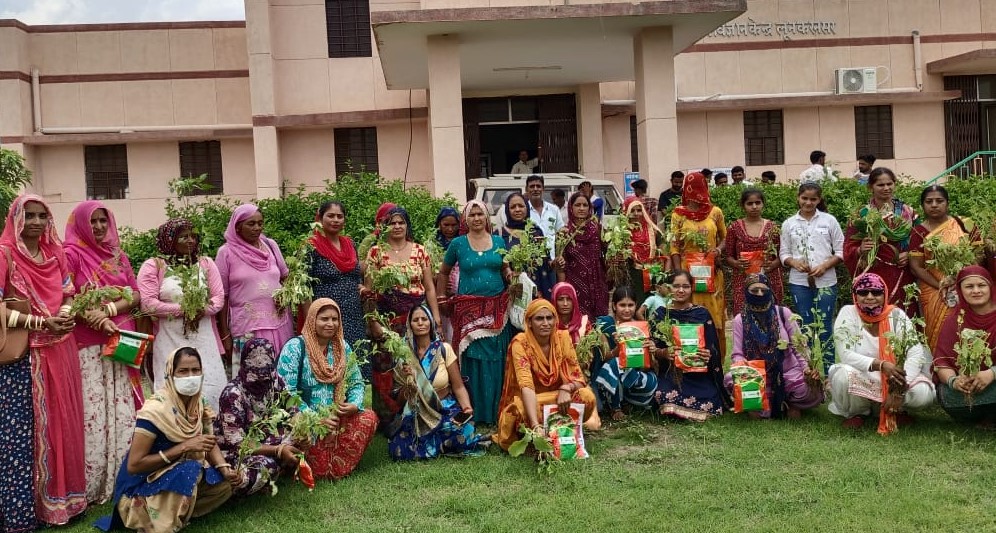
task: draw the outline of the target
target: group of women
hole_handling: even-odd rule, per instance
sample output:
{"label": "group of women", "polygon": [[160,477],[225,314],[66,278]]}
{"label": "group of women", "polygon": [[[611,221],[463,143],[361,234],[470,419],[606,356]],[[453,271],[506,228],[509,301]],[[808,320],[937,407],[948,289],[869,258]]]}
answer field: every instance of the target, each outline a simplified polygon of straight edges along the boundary
{"label": "group of women", "polygon": [[[414,241],[408,212],[388,203],[376,213],[377,241],[364,253],[344,234],[347,206],[331,200],[319,208],[307,258],[315,299],[296,310],[279,308],[272,297],[290,272],[277,243],[265,236],[263,215],[254,204],[235,209],[215,259],[200,255],[198,235],[189,220],[170,220],[157,231],[158,256],[142,263],[137,276],[121,248],[113,212],[99,201],[82,202],[69,216],[63,243],[44,199],[25,193],[12,203],[0,241],[3,298],[28,301],[29,313],[2,308],[6,328],[29,330],[27,355],[0,367],[0,458],[6,466],[0,474],[0,530],[14,532],[67,523],[91,504],[113,501],[112,514],[100,526],[170,532],[235,497],[268,490],[281,475],[298,472],[304,458],[317,478],[339,479],[352,473],[377,430],[388,439],[389,456],[397,460],[479,455],[493,442],[506,449],[520,437],[520,428],[542,428],[543,406],[583,404],[583,425],[596,431],[605,415],[617,421],[633,410],[654,409],[662,415],[703,422],[732,408],[733,376],[723,372],[727,364],[764,360],[767,407],[752,417],[793,418],[823,402],[850,427],[858,427],[877,409],[879,433],[888,433],[913,420],[908,411],[938,402],[953,417],[991,426],[996,420],[996,371],[985,363],[973,374],[961,371],[955,349],[962,328],[986,331],[990,351],[996,344],[996,294],[991,273],[980,265],[944,275],[930,261],[935,244],[979,240],[968,221],[949,215],[946,189],[929,186],[920,197],[925,219],[893,196],[897,179],[883,167],[869,175],[870,201],[844,229],[826,210],[819,185],[800,185],[797,213],[781,224],[763,218],[764,192],[748,187],[740,199],[746,216],[728,226],[701,173],[690,173],[668,224],[654,225],[639,198],[626,199],[623,211],[632,226],[629,259],[607,259],[603,228],[585,194],[576,193],[568,200],[568,219],[548,257],[525,273],[514,271],[505,254],[527,240],[551,246],[540,229],[526,235],[530,204],[517,192],[506,198],[504,227],[494,230],[486,204],[471,200],[461,212],[447,207],[438,215],[435,247],[443,251],[438,268],[428,248]],[[150,354],[155,394],[145,397],[139,371],[101,355],[120,332],[144,330],[154,335]],[[648,323],[643,366],[618,356],[622,325],[640,318]],[[836,266],[843,262],[851,272],[853,303],[836,312]],[[73,297],[109,287],[114,295],[71,317]],[[519,306],[508,290],[525,279],[535,283],[537,297]],[[700,326],[691,350],[670,338],[678,325]],[[800,326],[784,304],[784,282],[813,344],[799,345]],[[399,270],[407,281],[388,288],[374,281],[380,268]],[[729,346],[724,271],[730,276],[733,296]],[[287,420],[318,420],[304,436]],[[802,355],[815,351],[824,355],[823,373]],[[911,306],[904,287],[919,284],[919,306]],[[382,323],[363,313],[374,308],[389,319]],[[868,229],[871,219],[881,220],[881,238]],[[590,357],[579,363],[578,344],[587,344]],[[373,387],[373,409],[364,400],[366,383]],[[921,336],[913,313],[925,319]],[[269,423],[281,411],[285,423]]]}

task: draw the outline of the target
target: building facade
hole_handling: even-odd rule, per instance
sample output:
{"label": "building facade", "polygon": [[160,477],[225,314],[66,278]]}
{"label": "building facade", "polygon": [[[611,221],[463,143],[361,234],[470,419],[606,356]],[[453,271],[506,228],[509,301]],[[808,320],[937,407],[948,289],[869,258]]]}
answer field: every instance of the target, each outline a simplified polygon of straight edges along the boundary
{"label": "building facade", "polygon": [[207,173],[214,192],[245,199],[280,195],[286,186],[316,187],[353,167],[466,198],[466,179],[508,172],[522,149],[541,160],[538,171],[579,173],[622,183],[624,173],[636,171],[651,181],[651,193],[666,187],[671,170],[744,165],[750,178],[770,169],[785,181],[809,166],[808,153],[820,148],[845,176],[853,172],[857,157],[869,152],[901,174],[927,180],[968,155],[996,143],[996,0],[665,0],[646,2],[543,2],[535,0],[246,0],[246,21],[29,26],[13,20],[0,21],[0,144],[24,153],[34,174],[33,188],[53,204],[61,221],[76,203],[89,197],[106,199],[121,223],[144,229],[162,223],[170,178]]}

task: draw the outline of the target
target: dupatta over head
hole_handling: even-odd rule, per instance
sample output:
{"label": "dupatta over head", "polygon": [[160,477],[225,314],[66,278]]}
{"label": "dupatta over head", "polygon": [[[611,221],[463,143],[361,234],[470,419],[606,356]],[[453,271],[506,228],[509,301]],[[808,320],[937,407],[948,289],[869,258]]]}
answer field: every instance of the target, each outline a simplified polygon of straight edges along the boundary
{"label": "dupatta over head", "polygon": [[[10,257],[14,272],[7,272],[15,289],[30,300],[33,313],[42,316],[55,316],[67,290],[71,295],[73,291],[64,275],[67,270],[67,264],[61,241],[57,233],[51,210],[41,197],[33,194],[26,193],[18,196],[10,206],[3,231],[0,235],[0,246],[10,251]],[[43,259],[41,263],[36,263],[24,244],[21,234],[25,226],[25,203],[34,202],[43,206],[48,214],[48,221],[39,241],[39,246]],[[0,290],[6,290],[6,280],[0,280]],[[5,262],[7,257],[0,257]]]}
{"label": "dupatta over head", "polygon": [[[165,373],[167,377],[163,385],[152,397],[148,398],[137,414],[138,419],[149,421],[172,442],[180,443],[194,437],[211,431],[212,423],[215,414],[202,396],[203,387],[185,404],[174,385],[173,376],[176,353],[185,348],[181,347],[174,351],[167,359]],[[201,459],[206,455],[202,452],[188,454],[188,458]]]}
{"label": "dupatta over head", "polygon": [[[701,221],[706,219],[712,210],[712,204],[709,190],[709,186],[704,175],[700,172],[694,172],[685,176],[682,188],[681,204],[675,208],[675,212],[689,219],[696,221]],[[690,202],[695,202],[698,206],[693,209],[688,206]]]}
{"label": "dupatta over head", "polygon": [[[345,342],[342,325],[343,317],[339,306],[334,300],[327,298],[319,298],[312,303],[308,311],[302,332],[305,347],[312,372],[319,383],[335,385],[334,393],[335,401],[339,404],[345,400],[345,388],[343,384],[346,366]],[[317,333],[317,316],[325,307],[332,307],[339,313],[340,319],[339,326],[335,333],[335,337],[327,343],[323,343]],[[327,350],[328,345],[332,346],[334,357],[333,365],[328,364]]]}
{"label": "dupatta over head", "polygon": [[281,278],[288,274],[288,269],[279,252],[279,248],[276,242],[262,234],[259,238],[261,244],[269,249],[269,253],[249,244],[238,233],[238,228],[240,224],[250,217],[261,211],[255,204],[244,204],[239,206],[234,210],[224,234],[226,243],[233,254],[257,271],[264,272],[270,268],[270,257],[272,256],[279,270]]}
{"label": "dupatta over head", "polygon": [[[66,250],[74,253],[81,269],[88,279],[78,280],[79,286],[90,281],[100,286],[131,286],[132,282],[128,272],[132,268],[130,263],[120,248],[120,241],[115,216],[101,201],[89,200],[76,205],[67,221],[64,245]],[[91,217],[98,209],[103,209],[107,216],[108,226],[104,238],[98,242],[91,227]]]}
{"label": "dupatta over head", "polygon": [[[896,364],[896,359],[886,335],[891,329],[889,317],[895,306],[888,304],[888,286],[882,277],[873,273],[865,273],[855,278],[852,287],[852,296],[855,307],[862,321],[869,324],[877,324],[879,349],[877,356],[881,361]],[[880,380],[882,389],[883,407],[880,411],[878,433],[885,436],[897,429],[895,413],[888,412],[884,407],[889,395],[888,379],[883,374]],[[886,299],[883,305],[870,308],[859,305],[857,292],[862,290],[881,290]]]}
{"label": "dupatta over head", "polygon": [[[940,331],[934,355],[934,368],[949,368],[957,371],[957,355],[953,348],[959,341],[960,329],[971,329],[989,332],[988,344],[991,349],[996,347],[996,310],[985,314],[977,314],[966,301],[962,293],[961,285],[966,279],[974,277],[979,278],[989,285],[991,302],[996,302],[996,286],[991,275],[984,267],[973,265],[963,269],[958,273],[955,285],[959,293],[959,304],[947,317]],[[983,370],[994,365],[983,365]],[[962,321],[959,328],[958,322],[960,317]]]}
{"label": "dupatta over head", "polygon": [[558,299],[562,296],[567,296],[573,303],[573,311],[569,322],[560,321],[558,316],[558,328],[569,332],[572,342],[576,343],[587,331],[581,331],[583,327],[584,317],[581,311],[577,292],[573,285],[566,282],[559,282],[553,287],[551,295],[555,307]]}
{"label": "dupatta over head", "polygon": [[647,263],[653,259],[654,253],[654,247],[652,241],[654,224],[650,219],[642,199],[636,196],[631,196],[624,201],[623,210],[628,218],[637,205],[643,207],[643,215],[637,222],[636,227],[631,230],[633,258],[637,263]]}

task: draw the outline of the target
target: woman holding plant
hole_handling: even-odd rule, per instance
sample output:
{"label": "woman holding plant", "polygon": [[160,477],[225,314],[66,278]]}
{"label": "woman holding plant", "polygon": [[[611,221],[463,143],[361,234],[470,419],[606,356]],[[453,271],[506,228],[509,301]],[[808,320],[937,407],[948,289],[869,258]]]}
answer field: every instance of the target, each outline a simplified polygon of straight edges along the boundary
{"label": "woman holding plant", "polygon": [[557,271],[558,281],[570,283],[577,291],[580,309],[583,314],[592,317],[602,316],[608,314],[608,296],[609,290],[606,280],[606,266],[603,258],[604,246],[601,237],[601,224],[593,214],[590,199],[582,193],[578,192],[570,196],[568,203],[570,218],[565,228],[561,230],[557,237]]}
{"label": "woman holding plant", "polygon": [[31,311],[22,314],[9,309],[5,318],[8,328],[28,329],[28,356],[0,368],[0,430],[2,437],[0,452],[4,474],[0,500],[0,516],[8,530],[33,530],[38,522],[60,526],[87,509],[87,495],[81,374],[70,309],[74,290],[65,256],[50,209],[40,196],[25,193],[15,198],[9,210],[0,240],[0,287],[4,298],[27,300]]}
{"label": "woman holding plant", "polygon": [[[796,348],[801,332],[789,309],[778,304],[768,277],[764,274],[749,274],[744,284],[744,309],[732,321],[733,349],[731,358],[734,364],[750,361],[765,361],[765,385],[770,411],[752,411],[751,415],[758,418],[780,418],[799,419],[802,410],[814,408],[822,403],[824,396],[819,373],[810,368],[809,364]],[[733,376],[729,372],[724,379],[728,391],[733,391]]]}
{"label": "woman holding plant", "polygon": [[202,396],[203,370],[198,350],[183,346],[166,358],[164,386],[146,401],[138,413],[130,450],[120,467],[116,483],[111,515],[102,518],[94,525],[105,531],[123,528],[160,533],[174,532],[186,526],[192,518],[203,516],[218,508],[230,498],[233,486],[238,483],[238,476],[232,465],[225,461],[212,428],[214,413]]}
{"label": "woman holding plant", "polygon": [[338,303],[326,298],[318,298],[310,306],[301,335],[293,338],[282,348],[276,373],[285,381],[288,392],[301,397],[301,411],[318,413],[320,420],[322,437],[308,449],[307,458],[317,478],[340,479],[350,474],[358,464],[377,429],[377,415],[363,408],[365,387],[354,352],[343,336],[343,315]]}
{"label": "woman holding plant", "polygon": [[250,339],[257,338],[267,339],[273,346],[280,348],[293,336],[293,325],[289,309],[278,308],[272,296],[280,287],[289,274],[289,270],[277,243],[263,234],[263,216],[258,207],[252,204],[243,204],[235,209],[224,234],[225,242],[219,249],[216,256],[216,262],[226,297],[226,302],[219,316],[219,327],[225,352],[231,356],[233,376],[239,375],[241,349]]}
{"label": "woman holding plant", "polygon": [[199,243],[191,222],[185,219],[172,219],[159,227],[156,242],[160,257],[148,258],[139,270],[138,281],[142,311],[154,317],[155,335],[153,346],[154,385],[157,390],[163,387],[166,381],[165,369],[169,358],[177,348],[187,346],[196,349],[200,353],[204,379],[202,395],[215,410],[218,405],[218,399],[227,382],[225,370],[221,358],[223,348],[214,318],[224,305],[225,297],[224,286],[216,265],[211,258],[198,255]]}
{"label": "woman holding plant", "polygon": [[990,429],[996,425],[996,366],[991,356],[996,346],[996,293],[991,275],[984,267],[970,266],[960,271],[954,284],[961,297],[961,304],[946,318],[940,333],[933,361],[938,390],[937,394],[940,405],[954,420],[977,423],[982,427]]}
{"label": "woman holding plant", "polygon": [[79,204],[72,212],[67,222],[64,247],[70,274],[78,295],[92,290],[96,294],[106,290],[108,297],[102,297],[83,313],[84,323],[78,324],[74,331],[79,354],[83,388],[83,410],[86,450],[87,500],[92,503],[104,503],[113,495],[115,475],[128,450],[137,407],[144,401],[139,370],[100,356],[109,336],[121,330],[136,331],[136,326],[131,311],[139,307],[139,294],[137,280],[128,257],[121,249],[114,214],[100,201],[87,201]]}
{"label": "woman holding plant", "polygon": [[955,277],[964,267],[977,264],[982,251],[982,243],[977,232],[968,230],[964,222],[959,217],[950,215],[948,209],[949,205],[948,192],[943,186],[935,185],[924,188],[919,199],[926,218],[914,228],[910,242],[910,270],[917,279],[920,292],[919,305],[925,324],[924,330],[931,350],[935,351],[942,325],[958,303],[957,289],[953,286]]}
{"label": "woman holding plant", "polygon": [[[607,405],[611,412],[612,419],[618,421],[626,417],[622,408],[630,406],[646,409],[653,405],[655,393],[658,387],[657,375],[652,368],[622,368],[616,355],[619,342],[617,338],[617,326],[626,322],[634,321],[637,308],[637,303],[632,287],[624,285],[616,288],[611,295],[612,315],[600,317],[596,320],[596,328],[601,330],[603,337],[601,345],[609,349],[604,354],[600,348],[593,351],[592,379],[597,388],[600,405]],[[647,338],[646,343],[653,342]]]}
{"label": "woman holding plant", "polygon": [[586,421],[597,408],[593,392],[587,386],[568,333],[558,329],[558,320],[555,306],[543,298],[531,301],[525,312],[526,327],[524,332],[517,335],[508,349],[507,370],[502,391],[498,431],[495,438],[497,444],[505,450],[519,438],[521,424],[535,431],[543,432],[542,410],[544,405],[557,404],[561,413],[565,413],[571,403],[584,403],[583,417]]}
{"label": "woman holding plant", "polygon": [[684,270],[694,276],[692,283],[692,301],[708,310],[718,336],[718,345],[723,358],[726,353],[725,330],[726,312],[724,275],[719,267],[727,235],[727,228],[722,210],[712,204],[707,181],[703,173],[695,172],[686,176],[683,183],[681,203],[672,212],[670,230],[674,235],[670,247],[672,268]]}
{"label": "woman holding plant", "polygon": [[504,215],[505,225],[501,228],[499,233],[504,241],[506,250],[512,251],[513,247],[518,246],[522,243],[524,238],[537,245],[526,254],[533,266],[526,271],[529,276],[536,284],[541,294],[545,297],[550,295],[556,277],[550,266],[549,254],[547,250],[542,229],[531,221],[529,217],[529,209],[524,195],[518,192],[512,192],[506,198],[504,206]]}
{"label": "woman holding plant", "polygon": [[[649,276],[649,267],[661,260],[658,247],[658,228],[649,215],[641,197],[631,196],[624,202],[623,208],[631,229],[631,257],[626,260],[630,281],[629,285],[636,301],[642,303],[654,287]],[[668,257],[663,257],[665,263]]]}
{"label": "woman holding plant", "polygon": [[751,274],[763,274],[768,278],[775,302],[784,302],[782,263],[779,259],[780,235],[780,227],[770,220],[762,218],[765,202],[764,192],[759,189],[747,188],[741,193],[740,204],[746,216],[733,222],[728,229],[724,249],[726,263],[732,272],[733,316],[743,312],[746,293],[745,281]]}
{"label": "woman holding plant", "polygon": [[[655,345],[652,355],[657,359],[659,368],[656,398],[661,415],[700,422],[721,414],[732,404],[723,384],[722,360],[717,330],[708,309],[693,303],[694,278],[688,272],[674,271],[666,278],[672,289],[672,300],[669,306],[658,308],[651,323]],[[697,352],[693,354],[678,353],[684,349],[673,341],[673,327],[679,325],[702,325],[702,331]],[[684,370],[678,366],[677,355],[684,361],[694,362],[706,370],[695,372]]]}
{"label": "woman holding plant", "polygon": [[252,338],[243,345],[239,372],[222,392],[218,417],[214,421],[214,432],[218,439],[218,445],[226,461],[232,464],[237,476],[233,491],[233,496],[246,496],[268,489],[282,473],[293,473],[299,464],[299,459],[303,454],[291,439],[289,419],[298,411],[281,401],[287,390],[285,383],[277,373],[277,355],[274,345],[265,338]]}
{"label": "woman holding plant", "polygon": [[427,306],[423,305],[414,309],[407,318],[406,342],[410,351],[404,360],[398,360],[392,372],[394,387],[390,394],[405,407],[387,424],[388,450],[394,460],[432,459],[444,455],[478,455],[483,452],[481,446],[485,439],[475,432],[474,424],[470,420],[474,412],[457,363],[457,357],[451,346],[440,339],[434,318]]}
{"label": "woman holding plant", "polygon": [[831,367],[828,376],[829,389],[831,393],[830,412],[844,418],[844,427],[857,429],[863,425],[865,416],[869,416],[873,404],[881,404],[879,411],[878,432],[884,436],[892,432],[899,426],[911,423],[913,419],[905,410],[929,406],[935,398],[934,385],[930,378],[930,357],[913,323],[902,310],[888,303],[888,286],[881,276],[871,273],[864,273],[855,278],[852,288],[853,305],[844,306],[838,315],[834,327],[834,336],[840,362]]}
{"label": "woman holding plant", "polygon": [[911,207],[894,197],[898,181],[892,170],[884,167],[877,167],[869,174],[868,185],[871,197],[868,204],[860,209],[852,218],[845,233],[844,261],[852,277],[867,272],[879,275],[890,288],[886,303],[899,307],[910,316],[914,310],[908,309],[904,288],[916,280],[908,268],[909,262],[910,239],[913,228],[918,222],[917,214]]}

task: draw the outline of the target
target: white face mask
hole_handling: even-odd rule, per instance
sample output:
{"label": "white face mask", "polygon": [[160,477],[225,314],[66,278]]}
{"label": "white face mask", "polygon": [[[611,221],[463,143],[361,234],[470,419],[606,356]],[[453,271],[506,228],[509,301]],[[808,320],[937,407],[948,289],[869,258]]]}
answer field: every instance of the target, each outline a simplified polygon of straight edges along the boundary
{"label": "white face mask", "polygon": [[174,377],[173,380],[176,391],[183,396],[193,396],[199,392],[202,384],[203,376],[191,376],[189,377]]}

